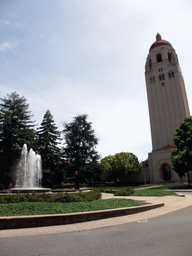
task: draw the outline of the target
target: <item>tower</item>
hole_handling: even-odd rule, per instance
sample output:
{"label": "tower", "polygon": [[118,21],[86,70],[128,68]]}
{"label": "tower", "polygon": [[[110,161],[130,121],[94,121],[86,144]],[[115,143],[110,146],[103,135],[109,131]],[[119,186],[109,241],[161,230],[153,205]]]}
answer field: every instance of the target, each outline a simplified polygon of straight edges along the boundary
{"label": "tower", "polygon": [[176,131],[176,128],[179,127],[181,121],[183,121],[185,117],[190,115],[184,81],[175,50],[169,42],[165,40],[162,40],[160,34],[157,34],[155,42],[150,47],[145,66],[145,73],[147,92],[150,121],[152,141],[152,151],[149,155],[150,182],[175,181],[179,180],[179,176],[173,171],[170,156],[170,152],[175,148],[173,140],[173,135]]}

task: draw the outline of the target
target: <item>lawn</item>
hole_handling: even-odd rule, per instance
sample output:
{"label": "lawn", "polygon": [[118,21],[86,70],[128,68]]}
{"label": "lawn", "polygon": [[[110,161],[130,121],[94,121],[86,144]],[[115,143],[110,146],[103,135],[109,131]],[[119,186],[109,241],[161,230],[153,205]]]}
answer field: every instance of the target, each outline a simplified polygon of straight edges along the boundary
{"label": "lawn", "polygon": [[162,186],[160,187],[155,187],[143,189],[136,189],[134,192],[133,196],[165,196],[176,195],[176,193],[172,191],[170,191],[168,190],[170,186]]}
{"label": "lawn", "polygon": [[[129,199],[119,199],[112,199],[100,200],[102,199],[92,201],[76,202],[64,202],[66,203],[58,202],[51,203],[47,202],[24,202],[16,203],[0,204],[0,216],[8,216],[31,215],[55,214],[81,212],[103,210],[108,209],[112,209],[125,207],[138,206],[144,204],[138,201]],[[175,195],[177,194],[170,189],[183,188],[183,186],[168,185],[164,185],[159,187],[150,187],[138,189],[142,187],[135,187],[133,196],[164,196]],[[110,190],[116,191],[120,189],[126,188],[128,187],[111,187]],[[106,187],[101,189],[103,193],[104,191],[110,189]]]}
{"label": "lawn", "polygon": [[88,202],[77,202],[59,203],[37,202],[25,202],[17,203],[1,204],[0,207],[0,216],[11,216],[32,215],[55,214],[56,214],[80,212],[93,211],[101,210],[118,208],[136,206],[143,205],[143,203],[135,200],[127,199],[109,199],[103,200],[99,199],[101,200],[96,200]]}
{"label": "lawn", "polygon": [[[168,190],[175,187],[172,185],[163,185],[159,187],[141,187],[131,187],[134,188],[134,193],[130,196],[163,196],[176,195],[176,193],[172,191]],[[102,188],[102,192],[110,192],[112,193],[119,190],[120,189],[127,188],[125,187],[114,187],[108,188],[104,187],[106,188]]]}

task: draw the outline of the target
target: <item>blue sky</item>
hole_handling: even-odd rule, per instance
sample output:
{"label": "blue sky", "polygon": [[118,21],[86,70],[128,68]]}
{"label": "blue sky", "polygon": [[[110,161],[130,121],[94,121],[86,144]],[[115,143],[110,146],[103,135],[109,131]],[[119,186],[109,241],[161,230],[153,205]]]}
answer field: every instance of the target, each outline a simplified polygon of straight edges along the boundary
{"label": "blue sky", "polygon": [[133,153],[141,160],[145,160],[151,150],[151,139],[144,70],[145,62],[150,46],[155,40],[156,32],[160,33],[163,39],[169,41],[176,50],[185,82],[190,110],[192,101],[192,79],[191,75],[192,61],[192,1],[186,0],[177,1],[173,0],[91,0],[41,0],[37,1],[31,0],[0,0],[0,97],[3,97],[15,91],[26,98],[36,122],[40,124],[45,113],[49,108],[60,131],[63,127],[62,122],[71,122],[73,118],[79,114],[88,114],[88,120],[93,123],[93,127],[97,136],[100,140],[97,149],[102,157],[124,151]]}

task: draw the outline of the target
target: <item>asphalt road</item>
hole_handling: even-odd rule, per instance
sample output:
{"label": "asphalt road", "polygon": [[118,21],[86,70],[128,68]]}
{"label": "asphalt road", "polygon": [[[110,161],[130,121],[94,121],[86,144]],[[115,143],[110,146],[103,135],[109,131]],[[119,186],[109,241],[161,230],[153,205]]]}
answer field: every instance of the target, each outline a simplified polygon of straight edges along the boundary
{"label": "asphalt road", "polygon": [[30,256],[34,255],[45,256],[51,255],[56,256],[81,255],[85,256],[89,255],[100,255],[113,256],[111,255],[132,256],[167,256],[165,255],[173,256],[192,256],[192,206],[180,210],[156,217],[139,221],[111,227],[75,232],[55,234],[28,236],[4,238],[0,238],[0,255],[3,256],[20,256],[25,255]]}

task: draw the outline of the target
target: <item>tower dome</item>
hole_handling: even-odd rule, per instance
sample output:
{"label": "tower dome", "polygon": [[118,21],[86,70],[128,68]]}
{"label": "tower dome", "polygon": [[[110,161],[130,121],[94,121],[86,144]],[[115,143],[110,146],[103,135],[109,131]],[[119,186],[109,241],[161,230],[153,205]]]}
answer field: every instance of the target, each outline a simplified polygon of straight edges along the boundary
{"label": "tower dome", "polygon": [[150,51],[155,48],[162,45],[167,45],[172,47],[172,46],[168,41],[164,40],[161,39],[161,36],[158,32],[156,36],[156,41],[152,44],[149,51]]}

